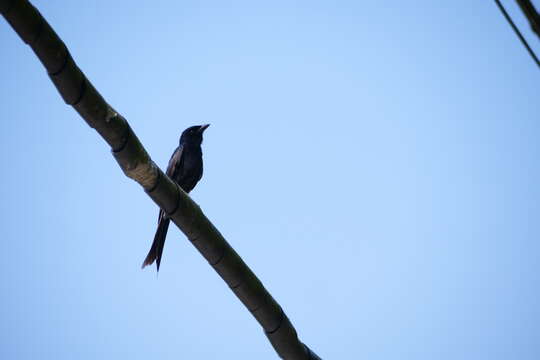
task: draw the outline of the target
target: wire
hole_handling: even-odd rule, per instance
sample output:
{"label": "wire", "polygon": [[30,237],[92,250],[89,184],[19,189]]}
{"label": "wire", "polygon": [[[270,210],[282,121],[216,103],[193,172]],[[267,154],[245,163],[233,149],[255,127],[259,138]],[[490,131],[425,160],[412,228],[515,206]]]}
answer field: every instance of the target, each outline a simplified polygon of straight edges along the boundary
{"label": "wire", "polygon": [[529,22],[531,27],[536,34],[536,35],[540,37],[540,14],[536,10],[533,4],[530,0],[516,0],[516,1],[527,18]]}
{"label": "wire", "polygon": [[530,47],[529,45],[521,33],[512,20],[499,0],[495,0],[496,3],[502,13],[515,32],[529,53],[536,63],[539,68],[540,66],[540,62],[538,58]]}

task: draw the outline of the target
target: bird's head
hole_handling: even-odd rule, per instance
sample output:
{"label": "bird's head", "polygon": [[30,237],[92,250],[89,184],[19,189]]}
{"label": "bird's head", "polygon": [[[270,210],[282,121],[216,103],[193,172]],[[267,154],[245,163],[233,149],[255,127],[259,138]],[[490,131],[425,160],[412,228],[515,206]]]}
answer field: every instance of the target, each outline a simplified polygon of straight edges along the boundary
{"label": "bird's head", "polygon": [[206,124],[204,125],[192,126],[184,130],[180,138],[180,145],[188,144],[191,145],[201,145],[203,138],[203,133],[211,124]]}

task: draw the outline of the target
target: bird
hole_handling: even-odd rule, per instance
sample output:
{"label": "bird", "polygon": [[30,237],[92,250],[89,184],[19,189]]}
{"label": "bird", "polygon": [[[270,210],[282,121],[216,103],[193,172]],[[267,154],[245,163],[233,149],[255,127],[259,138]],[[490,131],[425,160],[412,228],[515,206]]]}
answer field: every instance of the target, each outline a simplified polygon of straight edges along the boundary
{"label": "bird", "polygon": [[[203,133],[211,124],[199,125],[189,127],[183,131],[179,140],[179,144],[172,155],[167,166],[166,175],[174,181],[187,193],[191,191],[202,177],[203,173],[203,165],[201,144],[203,140]],[[158,217],[158,226],[150,249],[142,265],[143,268],[156,262],[157,271],[159,271],[165,241],[170,221],[168,217],[161,208]]]}

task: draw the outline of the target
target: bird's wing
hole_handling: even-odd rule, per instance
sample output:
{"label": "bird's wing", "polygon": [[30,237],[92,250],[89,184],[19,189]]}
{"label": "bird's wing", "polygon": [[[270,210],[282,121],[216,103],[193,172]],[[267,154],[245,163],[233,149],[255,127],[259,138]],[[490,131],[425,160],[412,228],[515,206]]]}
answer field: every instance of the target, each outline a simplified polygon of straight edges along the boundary
{"label": "bird's wing", "polygon": [[[180,146],[175,149],[169,161],[166,171],[166,175],[176,182],[178,181],[178,177],[182,174],[180,174],[182,166],[182,160],[183,146]],[[158,223],[165,217],[165,213],[160,209],[158,216]]]}
{"label": "bird's wing", "polygon": [[183,158],[182,154],[183,152],[183,147],[182,145],[178,147],[177,147],[171,157],[169,161],[166,173],[173,181],[177,182],[182,168]]}

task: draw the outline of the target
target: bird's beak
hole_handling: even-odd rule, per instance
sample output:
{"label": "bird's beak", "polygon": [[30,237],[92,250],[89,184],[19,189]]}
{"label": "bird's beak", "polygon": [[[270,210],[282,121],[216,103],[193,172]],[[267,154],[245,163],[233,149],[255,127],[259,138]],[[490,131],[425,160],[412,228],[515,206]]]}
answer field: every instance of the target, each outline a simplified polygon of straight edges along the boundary
{"label": "bird's beak", "polygon": [[210,125],[211,124],[204,124],[206,125],[201,125],[198,131],[199,133],[203,133]]}

